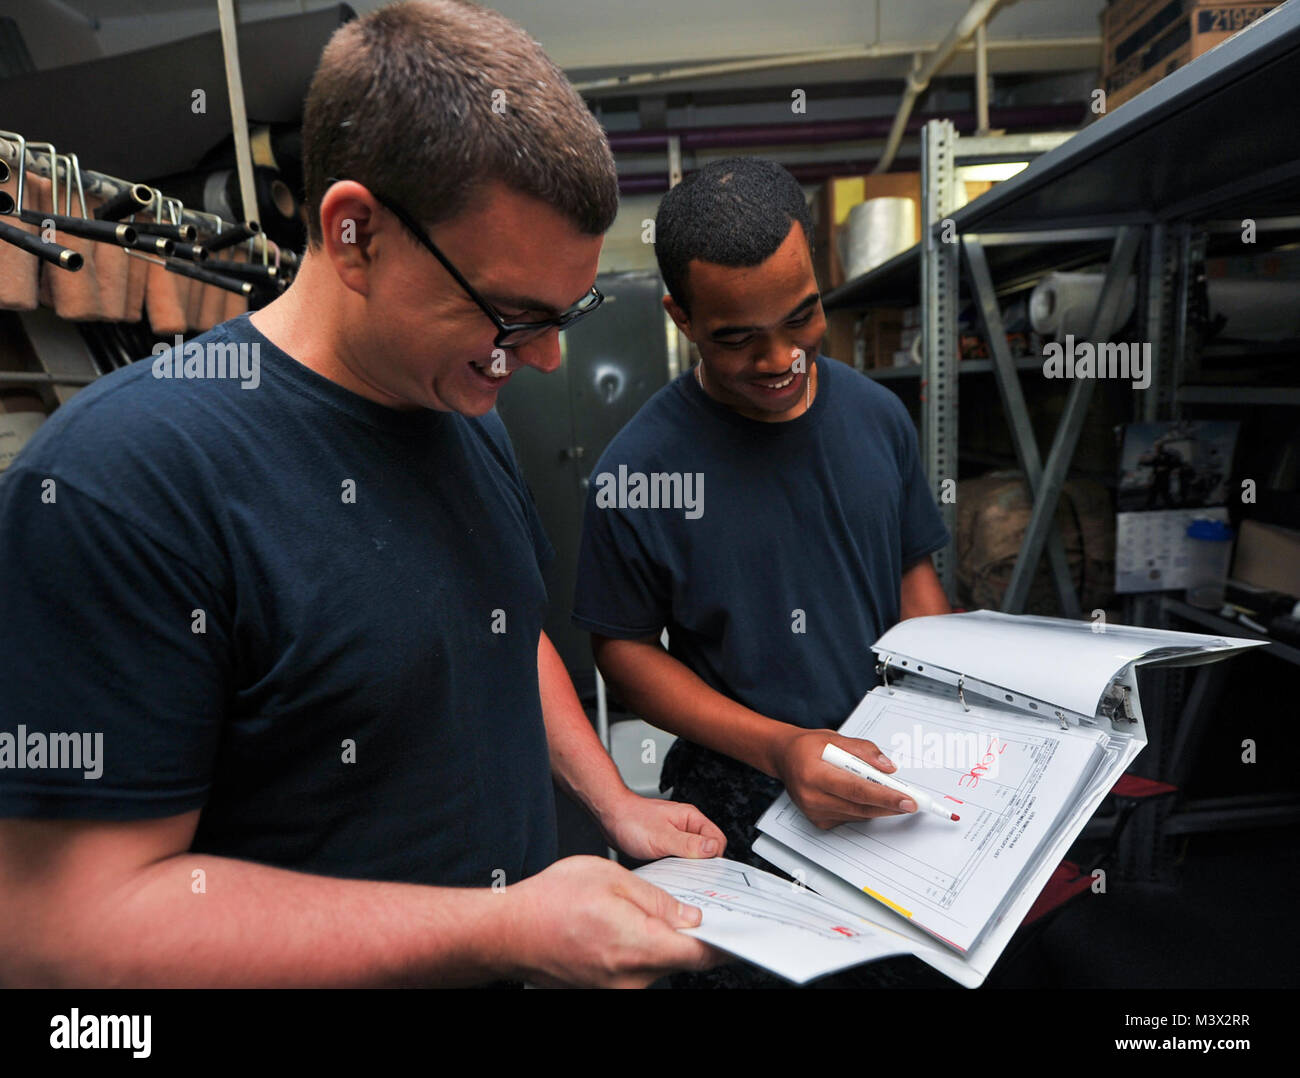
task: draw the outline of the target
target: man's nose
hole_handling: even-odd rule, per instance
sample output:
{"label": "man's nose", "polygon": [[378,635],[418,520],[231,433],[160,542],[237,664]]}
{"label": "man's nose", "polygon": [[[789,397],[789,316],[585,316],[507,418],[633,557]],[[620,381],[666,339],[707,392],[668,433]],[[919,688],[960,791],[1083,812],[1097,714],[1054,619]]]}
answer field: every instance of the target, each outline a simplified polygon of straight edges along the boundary
{"label": "man's nose", "polygon": [[562,355],[558,328],[553,328],[534,339],[514,349],[516,356],[523,363],[548,374],[558,369],[562,362]]}
{"label": "man's nose", "polygon": [[755,367],[774,373],[781,373],[790,369],[799,350],[791,339],[779,334],[773,334],[767,338],[755,358]]}

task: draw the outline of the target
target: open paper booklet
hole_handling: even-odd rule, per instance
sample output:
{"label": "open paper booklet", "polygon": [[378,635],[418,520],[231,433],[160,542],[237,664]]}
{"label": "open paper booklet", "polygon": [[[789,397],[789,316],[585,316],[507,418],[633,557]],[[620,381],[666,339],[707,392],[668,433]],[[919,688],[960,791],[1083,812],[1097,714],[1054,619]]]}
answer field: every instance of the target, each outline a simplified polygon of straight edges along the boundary
{"label": "open paper booklet", "polygon": [[909,619],[895,626],[874,645],[886,684],[871,690],[840,729],[843,735],[873,741],[898,767],[896,776],[952,808],[961,818],[955,823],[921,811],[818,830],[783,793],[760,820],[755,852],[794,877],[794,883],[731,861],[660,861],[637,872],[705,912],[699,938],[798,983],[891,954],[911,953],[969,988],[981,984],[1067,850],[1115,782],[1146,743],[1135,671],[1142,664],[1189,665],[1219,660],[1263,641],[980,611]]}

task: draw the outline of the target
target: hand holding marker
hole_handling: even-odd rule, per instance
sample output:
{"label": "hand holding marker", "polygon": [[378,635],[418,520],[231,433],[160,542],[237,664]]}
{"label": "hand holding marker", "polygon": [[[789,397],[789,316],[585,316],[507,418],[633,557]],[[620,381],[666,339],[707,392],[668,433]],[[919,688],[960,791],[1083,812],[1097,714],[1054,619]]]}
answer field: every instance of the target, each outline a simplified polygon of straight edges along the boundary
{"label": "hand holding marker", "polygon": [[863,779],[876,783],[903,794],[915,802],[919,811],[928,811],[946,820],[958,821],[959,817],[941,806],[928,795],[889,775],[878,770],[864,761],[828,742],[822,752],[822,760]]}

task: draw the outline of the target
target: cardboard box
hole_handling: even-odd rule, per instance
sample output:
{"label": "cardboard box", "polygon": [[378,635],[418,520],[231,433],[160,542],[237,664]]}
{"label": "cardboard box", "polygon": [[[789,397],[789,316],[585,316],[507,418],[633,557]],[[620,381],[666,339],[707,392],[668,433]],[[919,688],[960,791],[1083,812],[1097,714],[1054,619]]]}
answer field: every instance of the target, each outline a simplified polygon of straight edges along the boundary
{"label": "cardboard box", "polygon": [[822,244],[822,236],[828,237],[824,263],[819,255],[817,261],[823,264],[826,278],[823,282],[819,269],[819,279],[824,287],[835,288],[846,282],[845,272],[839,249],[841,237],[851,208],[868,199],[880,197],[909,197],[915,203],[917,224],[913,241],[918,243],[920,236],[920,175],[916,172],[898,172],[833,178],[827,181],[819,194],[818,213],[815,229],[818,245]]}
{"label": "cardboard box", "polygon": [[855,356],[858,350],[858,336],[860,315],[853,311],[840,309],[826,313],[827,328],[821,344],[822,355],[841,361],[850,366],[855,366]]}
{"label": "cardboard box", "polygon": [[876,308],[867,312],[862,329],[864,347],[863,356],[863,368],[889,367],[894,365],[894,353],[901,349],[902,321],[902,311],[896,308]]}
{"label": "cardboard box", "polygon": [[1278,6],[1279,0],[1120,0],[1104,9],[1102,14],[1103,48],[1103,69],[1112,69],[1162,34],[1171,26],[1197,13],[1195,32],[1201,34],[1222,34],[1221,40],[1242,29],[1272,8]]}
{"label": "cardboard box", "polygon": [[1275,525],[1248,520],[1242,522],[1235,552],[1231,577],[1245,583],[1277,591],[1300,598],[1300,532]]}
{"label": "cardboard box", "polygon": [[[1103,77],[1108,109],[1122,104],[1194,58],[1204,54],[1276,6],[1273,2],[1236,2],[1194,3],[1190,0],[1111,5],[1104,16]],[[1111,15],[1112,9],[1118,9],[1121,14]]]}

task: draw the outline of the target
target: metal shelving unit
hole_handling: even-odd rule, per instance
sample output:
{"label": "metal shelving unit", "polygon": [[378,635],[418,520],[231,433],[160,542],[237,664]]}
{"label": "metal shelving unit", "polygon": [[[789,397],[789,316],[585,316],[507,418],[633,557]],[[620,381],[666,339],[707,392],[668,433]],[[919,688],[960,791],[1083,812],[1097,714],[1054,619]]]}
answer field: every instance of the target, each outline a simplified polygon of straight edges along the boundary
{"label": "metal shelving unit", "polygon": [[[1262,235],[1280,243],[1300,234],[1300,102],[1293,90],[1300,67],[1300,4],[1288,3],[1100,119],[967,205],[950,213],[957,161],[1025,159],[1031,136],[959,138],[950,124],[932,120],[922,132],[922,242],[825,295],[827,310],[921,304],[924,360],[919,370],[875,371],[877,378],[923,378],[921,449],[937,500],[944,480],[956,478],[959,373],[990,368],[995,374],[1019,460],[1034,494],[1034,510],[1003,609],[1019,613],[1042,554],[1047,552],[1064,614],[1078,617],[1079,607],[1052,520],[1096,380],[1075,380],[1045,464],[1034,441],[1016,372],[1026,366],[1008,356],[996,299],[1054,271],[1109,259],[1109,272],[1093,325],[1105,324],[1105,308],[1119,300],[1120,286],[1134,264],[1139,267],[1142,338],[1152,344],[1152,383],[1135,418],[1149,420],[1176,415],[1180,402],[1207,399],[1205,387],[1182,387],[1187,355],[1187,269],[1196,244],[1248,216]],[[956,314],[963,264],[992,360],[956,362]],[[946,550],[935,559],[946,588],[952,592],[953,560]],[[1287,387],[1269,395],[1269,403],[1288,401],[1298,391]],[[1226,393],[1246,404],[1253,391],[1233,390]],[[954,506],[938,501],[951,528]]]}
{"label": "metal shelving unit", "polygon": [[[1152,384],[1134,405],[1135,421],[1178,418],[1185,403],[1300,405],[1300,376],[1281,387],[1207,384],[1189,375],[1192,274],[1198,259],[1235,250],[1231,235],[1247,217],[1256,223],[1260,251],[1300,240],[1300,45],[1300,2],[1285,3],[1238,34],[1097,121],[964,207],[950,212],[954,167],[973,146],[942,121],[927,123],[922,140],[922,242],[824,296],[828,310],[922,305],[923,361],[920,367],[869,372],[882,380],[921,379],[921,446],[932,490],[951,527],[954,507],[939,498],[944,479],[956,479],[960,374],[993,371],[1020,466],[1033,491],[1033,511],[1002,609],[1021,613],[1040,558],[1046,551],[1064,616],[1082,616],[1053,519],[1096,380],[1072,381],[1061,419],[1044,462],[1030,426],[1018,372],[1042,362],[1011,359],[997,297],[1030,285],[1048,272],[1107,261],[1108,268],[1092,327],[1104,326],[1130,272],[1137,272],[1140,339],[1151,344]],[[1120,849],[1127,874],[1158,879],[1171,873],[1176,835],[1236,827],[1300,822],[1300,797],[1252,795],[1168,806],[1163,798],[1137,809]],[[1185,691],[1170,671],[1148,675],[1149,743],[1137,770],[1148,775],[1182,774],[1213,702],[1207,674]],[[956,316],[961,287],[974,304],[991,360],[958,362]],[[1125,618],[1130,623],[1195,628],[1179,605],[1155,595],[1128,596]],[[951,595],[954,561],[947,550],[935,562]],[[1009,140],[1002,160],[1016,159],[1021,146]],[[1293,650],[1277,644],[1270,650],[1289,661]],[[1230,631],[1216,621],[1210,631]]]}

